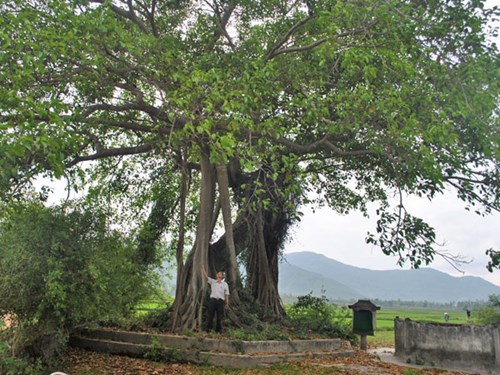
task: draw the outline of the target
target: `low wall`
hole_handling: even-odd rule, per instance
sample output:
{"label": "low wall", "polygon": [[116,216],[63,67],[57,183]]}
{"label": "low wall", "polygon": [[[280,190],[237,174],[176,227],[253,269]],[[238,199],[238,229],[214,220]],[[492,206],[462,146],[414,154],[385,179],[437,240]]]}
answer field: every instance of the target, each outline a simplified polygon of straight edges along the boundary
{"label": "low wall", "polygon": [[165,347],[180,349],[193,349],[205,351],[216,351],[230,353],[252,354],[261,353],[290,353],[309,352],[332,351],[341,349],[341,339],[335,339],[287,340],[250,341],[236,340],[223,340],[199,337],[191,337],[167,334],[155,334],[105,329],[83,329],[73,335],[95,339],[118,342],[126,342],[145,345],[151,345],[154,339]]}
{"label": "low wall", "polygon": [[122,331],[100,328],[102,329],[83,329],[78,332],[74,332],[69,341],[70,346],[101,352],[138,357],[143,357],[153,354],[162,361],[187,362],[212,365],[229,368],[239,368],[268,367],[274,364],[290,361],[301,361],[312,358],[348,357],[353,355],[353,351],[342,349],[341,339],[325,339],[269,341],[251,341],[220,339],[216,339],[204,337],[191,337],[158,333],[156,334]]}
{"label": "low wall", "polygon": [[500,326],[490,325],[481,326],[477,325],[462,325],[418,322],[407,319],[403,320],[396,318],[394,322],[395,340],[395,355],[410,363],[420,365],[427,365],[446,368],[460,367],[472,371],[479,371],[489,374],[500,374]]}

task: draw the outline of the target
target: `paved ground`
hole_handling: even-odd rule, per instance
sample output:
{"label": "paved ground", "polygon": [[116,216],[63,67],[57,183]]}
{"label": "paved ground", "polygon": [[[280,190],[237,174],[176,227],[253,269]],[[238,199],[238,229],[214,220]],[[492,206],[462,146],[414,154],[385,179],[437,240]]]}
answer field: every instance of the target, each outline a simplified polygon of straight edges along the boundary
{"label": "paved ground", "polygon": [[[377,348],[368,350],[368,352],[377,356],[381,361],[401,366],[418,369],[440,369],[439,367],[421,366],[407,363],[405,360],[399,357],[395,356],[395,352],[394,348]],[[453,371],[460,372],[466,374],[477,374],[479,375],[484,373],[474,371],[476,372],[471,372],[459,367],[455,367],[453,368],[440,368],[443,370]]]}

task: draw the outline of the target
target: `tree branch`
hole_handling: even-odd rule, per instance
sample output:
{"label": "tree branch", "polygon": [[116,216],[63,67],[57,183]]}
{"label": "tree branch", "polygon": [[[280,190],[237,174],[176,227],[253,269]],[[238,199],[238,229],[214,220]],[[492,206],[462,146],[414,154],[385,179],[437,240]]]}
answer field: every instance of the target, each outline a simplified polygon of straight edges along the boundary
{"label": "tree branch", "polygon": [[[468,178],[459,176],[447,176],[443,178],[445,179],[445,181],[449,182],[452,180],[456,180],[464,182],[470,182],[468,183],[487,185],[497,184],[497,182],[486,179],[486,178],[481,180]],[[483,175],[479,173],[478,173],[481,177]]]}
{"label": "tree branch", "polygon": [[153,133],[159,130],[154,128],[153,127],[125,121],[117,120],[106,118],[89,118],[87,123],[107,125],[118,128],[135,131],[136,132],[140,132]]}
{"label": "tree branch", "polygon": [[87,107],[84,112],[84,116],[88,117],[95,112],[100,111],[124,112],[129,111],[140,111],[146,113],[153,118],[162,119],[160,120],[168,121],[168,115],[154,106],[151,106],[144,103],[131,103],[119,105],[115,105],[103,103],[97,103],[99,104],[94,104]]}
{"label": "tree branch", "polygon": [[485,208],[487,213],[491,210],[495,211],[500,212],[500,208],[497,204],[489,202],[488,201],[471,190],[464,190],[459,184],[455,183],[448,178],[444,180],[456,189],[457,189],[460,198],[465,201],[461,195],[468,198],[468,200],[476,201],[482,204]]}
{"label": "tree branch", "polygon": [[[380,21],[375,20],[370,23],[362,28],[353,31],[340,34],[330,37],[326,37],[319,40],[315,42],[305,46],[300,46],[285,48],[278,48],[284,44],[295,30],[305,22],[299,25],[300,21],[292,27],[285,37],[276,45],[273,48],[266,56],[265,61],[268,61],[277,56],[286,53],[300,52],[312,49],[324,43],[333,37],[338,38],[343,38],[349,36],[364,34],[369,29],[376,25]],[[307,21],[316,17],[317,16],[313,16],[307,18],[301,21]]]}
{"label": "tree branch", "polygon": [[265,60],[267,61],[271,59],[275,56],[275,52],[287,42],[295,31],[310,21],[317,17],[317,16],[314,15],[303,19],[294,24],[281,40],[276,43],[271,49],[266,56]]}
{"label": "tree branch", "polygon": [[230,46],[234,51],[236,48],[226,28],[230,18],[236,6],[237,1],[230,1],[227,5],[222,16],[220,20],[220,25],[221,31],[224,36],[227,40]]}
{"label": "tree branch", "polygon": [[334,152],[336,155],[344,157],[359,156],[374,156],[378,154],[375,151],[363,149],[359,150],[343,150],[329,141],[327,136],[325,136],[321,139],[310,143],[306,145],[301,145],[293,142],[283,137],[278,139],[279,143],[299,154],[306,154],[319,151],[323,149],[327,149]]}
{"label": "tree branch", "polygon": [[151,3],[151,9],[150,11],[145,3],[145,2],[136,1],[138,5],[143,11],[138,10],[149,22],[151,26],[152,33],[156,38],[158,36],[158,32],[155,20],[155,13],[157,4],[157,0],[153,0]]}
{"label": "tree branch", "polygon": [[74,166],[79,163],[85,161],[89,161],[96,160],[108,157],[120,156],[129,155],[141,154],[149,152],[154,149],[154,144],[150,143],[132,147],[115,148],[109,149],[104,149],[91,155],[81,156],[77,157],[66,165],[68,168]]}
{"label": "tree branch", "polygon": [[[128,19],[138,26],[144,33],[149,34],[149,32],[145,24],[136,16],[135,11],[132,4],[132,0],[127,0],[129,10],[127,11],[113,4],[110,4],[110,9],[115,13],[121,17]],[[90,0],[90,2],[104,5],[106,2],[106,0]]]}
{"label": "tree branch", "polygon": [[213,47],[221,35],[226,38],[231,49],[235,50],[236,48],[226,28],[232,14],[237,5],[237,1],[233,0],[229,0],[226,5],[222,13],[218,7],[211,4],[207,1],[204,2],[211,8],[218,20],[217,29],[214,33],[214,38],[213,43],[209,43],[209,49]]}

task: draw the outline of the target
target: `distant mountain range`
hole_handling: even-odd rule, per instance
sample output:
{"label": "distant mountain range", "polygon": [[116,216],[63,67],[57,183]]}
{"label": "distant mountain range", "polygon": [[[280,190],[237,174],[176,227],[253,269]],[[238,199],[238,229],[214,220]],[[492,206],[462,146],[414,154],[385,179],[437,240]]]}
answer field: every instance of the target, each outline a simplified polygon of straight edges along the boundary
{"label": "distant mountain range", "polygon": [[445,303],[456,301],[475,301],[488,300],[488,296],[492,294],[500,294],[500,287],[493,284],[479,277],[468,276],[454,277],[445,273],[429,268],[405,270],[390,270],[384,271],[372,270],[350,266],[313,252],[286,253],[284,262],[280,263],[278,288],[281,295],[301,296],[311,293],[315,296],[323,296],[335,300],[357,299],[364,298],[387,300],[416,301],[423,301]]}

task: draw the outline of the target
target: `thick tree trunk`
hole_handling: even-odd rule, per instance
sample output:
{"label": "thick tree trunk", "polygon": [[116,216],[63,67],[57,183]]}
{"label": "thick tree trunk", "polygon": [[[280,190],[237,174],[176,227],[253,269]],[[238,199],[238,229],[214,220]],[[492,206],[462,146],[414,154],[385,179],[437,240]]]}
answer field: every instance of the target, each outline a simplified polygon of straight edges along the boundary
{"label": "thick tree trunk", "polygon": [[[189,177],[187,169],[183,167],[182,172],[181,194],[180,199],[180,211],[179,228],[178,241],[176,249],[177,276],[176,281],[177,286],[181,285],[185,277],[184,261],[183,257],[184,253],[185,235],[185,215],[187,194],[188,194]],[[174,304],[174,309],[172,310],[171,321],[171,331],[177,326],[177,322],[181,319],[180,310],[181,304]],[[182,300],[181,294],[182,292],[181,288],[177,287],[176,290],[175,300]]]}
{"label": "thick tree trunk", "polygon": [[[245,263],[247,274],[247,287],[255,301],[261,308],[265,316],[270,319],[279,319],[283,316],[284,312],[278,292],[278,271],[280,247],[289,224],[286,220],[279,220],[279,214],[264,213],[262,208],[257,211],[245,210],[240,212],[233,226],[236,252],[237,256],[244,254]],[[222,236],[219,240],[211,245],[210,252],[212,258],[216,264],[225,264],[227,255],[225,236]]]}
{"label": "thick tree trunk", "polygon": [[254,228],[252,246],[249,253],[247,270],[250,290],[253,296],[258,302],[263,309],[264,318],[273,320],[282,318],[285,313],[279,296],[278,287],[278,274],[277,263],[279,252],[278,248],[270,248],[266,242],[266,229],[262,208],[259,204],[257,211],[253,213],[254,217]]}
{"label": "thick tree trunk", "polygon": [[[285,314],[278,291],[278,269],[280,250],[291,222],[288,216],[284,204],[279,204],[280,195],[269,191],[266,197],[273,200],[272,208],[266,210],[260,202],[247,203],[254,192],[248,190],[242,191],[237,188],[245,183],[236,165],[230,166],[229,171],[219,164],[216,169],[220,192],[218,203],[222,211],[226,232],[217,242],[209,245],[209,241],[218,210],[214,209],[215,191],[215,172],[207,156],[203,156],[201,165],[202,187],[200,195],[200,217],[195,245],[184,265],[182,275],[178,280],[177,292],[173,307],[172,330],[178,331],[186,328],[196,330],[201,328],[203,300],[206,296],[207,289],[200,273],[201,264],[205,264],[210,274],[221,269],[228,269],[233,303],[238,293],[236,287],[242,287],[238,275],[237,257],[243,254],[247,273],[247,286],[254,300],[260,307],[264,318],[271,320],[279,320]],[[242,201],[243,196],[247,197],[245,206],[239,213],[234,223],[231,222],[231,210],[229,192],[229,182]],[[239,325],[238,309],[230,309],[228,313],[230,318],[235,325]]]}
{"label": "thick tree trunk", "polygon": [[186,329],[197,330],[201,329],[203,313],[202,315],[203,304],[206,288],[206,281],[201,273],[201,264],[207,264],[209,243],[212,230],[212,222],[214,210],[215,185],[214,170],[207,154],[202,153],[201,162],[200,212],[199,213],[197,233],[194,247],[186,262],[177,287],[176,298],[172,307],[172,311],[176,312],[175,316],[171,316],[171,322],[170,326],[172,331],[181,331]]}
{"label": "thick tree trunk", "polygon": [[[261,203],[254,200],[255,195],[252,188],[255,180],[260,180],[265,185],[265,181],[274,172],[270,169],[264,170],[269,173],[262,173],[263,169],[253,176],[246,176],[241,173],[241,169],[237,159],[233,159],[228,166],[229,183],[236,195],[236,200],[240,202],[242,208],[239,213],[233,225],[236,257],[243,255],[247,276],[247,287],[255,301],[260,307],[266,317],[270,319],[279,319],[285,314],[278,292],[278,271],[280,251],[291,223],[283,198],[277,191],[270,190],[263,196],[259,196],[260,200],[267,198],[273,202],[270,209],[264,208]],[[211,245],[210,251],[216,264],[226,264],[225,254],[227,254],[225,234],[216,242]],[[285,184],[286,178],[276,180],[274,190]],[[245,184],[248,188],[242,190]]]}
{"label": "thick tree trunk", "polygon": [[[238,267],[236,259],[236,252],[233,234],[233,230],[231,210],[231,204],[229,190],[228,172],[225,164],[219,162],[216,167],[222,213],[225,231],[225,238],[229,264],[229,284],[235,286],[237,285],[238,275]],[[233,308],[239,304],[239,297],[237,289],[233,287],[231,294],[232,294],[230,301]]]}

